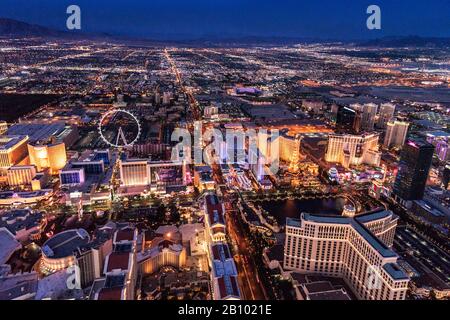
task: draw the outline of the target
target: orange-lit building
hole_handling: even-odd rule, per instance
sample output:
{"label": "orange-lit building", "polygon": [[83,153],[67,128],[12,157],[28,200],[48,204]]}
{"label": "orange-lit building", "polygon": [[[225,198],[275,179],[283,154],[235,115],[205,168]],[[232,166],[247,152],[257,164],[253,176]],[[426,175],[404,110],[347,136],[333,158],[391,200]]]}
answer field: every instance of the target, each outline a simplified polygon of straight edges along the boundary
{"label": "orange-lit building", "polygon": [[7,175],[8,185],[14,187],[18,186],[21,187],[28,185],[31,185],[33,179],[36,175],[36,167],[34,166],[11,166],[7,171]]}
{"label": "orange-lit building", "polygon": [[152,274],[158,271],[162,267],[167,266],[171,266],[176,268],[180,268],[186,265],[187,252],[183,245],[174,241],[167,236],[165,237],[158,237],[152,240],[151,247],[138,255],[138,261],[140,269],[143,274]]}
{"label": "orange-lit building", "polygon": [[26,157],[27,153],[27,147],[28,137],[20,135],[21,136],[12,136],[9,135],[5,136],[0,136],[0,169],[7,169],[14,165],[18,164]]}
{"label": "orange-lit building", "polygon": [[39,171],[48,168],[51,174],[57,174],[66,165],[67,159],[65,144],[62,142],[58,143],[51,143],[47,144],[43,143],[38,143],[28,144],[28,151],[30,160],[30,164],[35,165]]}

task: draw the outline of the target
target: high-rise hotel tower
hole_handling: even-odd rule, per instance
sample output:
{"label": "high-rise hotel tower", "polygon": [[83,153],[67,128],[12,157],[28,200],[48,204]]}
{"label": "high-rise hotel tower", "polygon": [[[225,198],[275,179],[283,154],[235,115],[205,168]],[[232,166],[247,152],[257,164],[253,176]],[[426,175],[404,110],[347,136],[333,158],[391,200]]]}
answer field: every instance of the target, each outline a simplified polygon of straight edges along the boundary
{"label": "high-rise hotel tower", "polygon": [[358,299],[369,300],[404,300],[410,279],[398,265],[396,253],[390,249],[392,245],[398,218],[390,211],[380,211],[365,214],[354,217],[313,215],[305,213],[301,214],[301,219],[294,219],[288,218],[286,224],[286,236],[284,252],[284,269],[304,273],[343,278]]}

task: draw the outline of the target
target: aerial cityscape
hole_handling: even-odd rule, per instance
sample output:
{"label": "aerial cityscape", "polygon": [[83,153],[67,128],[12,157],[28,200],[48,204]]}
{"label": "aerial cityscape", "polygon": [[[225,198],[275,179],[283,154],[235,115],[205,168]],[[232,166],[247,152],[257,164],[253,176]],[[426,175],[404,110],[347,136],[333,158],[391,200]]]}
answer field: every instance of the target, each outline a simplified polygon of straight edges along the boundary
{"label": "aerial cityscape", "polygon": [[385,38],[356,41],[275,40],[155,41],[90,33],[70,33],[4,17],[0,19],[0,300],[349,300],[448,300],[450,291],[450,38]]}

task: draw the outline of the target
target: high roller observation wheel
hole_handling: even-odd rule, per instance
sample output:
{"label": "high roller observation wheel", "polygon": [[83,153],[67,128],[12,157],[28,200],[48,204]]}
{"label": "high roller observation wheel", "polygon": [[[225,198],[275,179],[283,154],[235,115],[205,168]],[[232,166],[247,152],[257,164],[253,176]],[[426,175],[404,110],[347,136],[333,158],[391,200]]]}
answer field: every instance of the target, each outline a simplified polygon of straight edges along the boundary
{"label": "high roller observation wheel", "polygon": [[[114,109],[108,111],[102,115],[101,119],[99,121],[98,127],[98,131],[102,140],[107,144],[112,147],[117,148],[130,147],[134,145],[139,138],[141,134],[141,127],[139,121],[135,115],[128,111],[123,109]],[[126,144],[122,145],[115,144],[111,142],[103,135],[102,128],[102,124],[106,117],[116,113],[125,113],[129,115],[134,121],[136,124],[138,128],[138,132],[134,140]]]}

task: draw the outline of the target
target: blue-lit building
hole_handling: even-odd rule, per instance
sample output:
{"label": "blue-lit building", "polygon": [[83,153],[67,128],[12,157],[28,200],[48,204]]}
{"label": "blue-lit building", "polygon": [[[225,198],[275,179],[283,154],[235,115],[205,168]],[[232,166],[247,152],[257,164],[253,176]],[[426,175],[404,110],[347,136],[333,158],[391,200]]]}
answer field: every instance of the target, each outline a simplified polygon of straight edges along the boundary
{"label": "blue-lit building", "polygon": [[85,175],[84,168],[74,168],[68,167],[70,168],[65,168],[60,171],[60,182],[62,186],[67,185],[79,185],[84,183],[85,179]]}
{"label": "blue-lit building", "polygon": [[93,160],[98,161],[102,159],[105,165],[109,165],[111,161],[110,152],[109,150],[95,150]]}
{"label": "blue-lit building", "polygon": [[89,205],[95,203],[106,203],[111,200],[110,182],[112,177],[112,167],[104,162],[112,163],[109,151],[98,151],[86,150],[85,152],[72,158],[69,162],[60,172],[60,183],[64,188],[66,205],[76,205],[81,202],[84,205]]}
{"label": "blue-lit building", "polygon": [[83,168],[86,174],[100,174],[104,172],[105,168],[103,160],[99,160],[97,161],[80,161],[72,162],[71,164],[73,168]]}
{"label": "blue-lit building", "polygon": [[70,162],[73,168],[84,168],[85,173],[88,175],[98,175],[104,173],[105,167],[109,165],[111,160],[109,150],[95,150],[94,152],[88,151],[81,155],[78,160]]}

